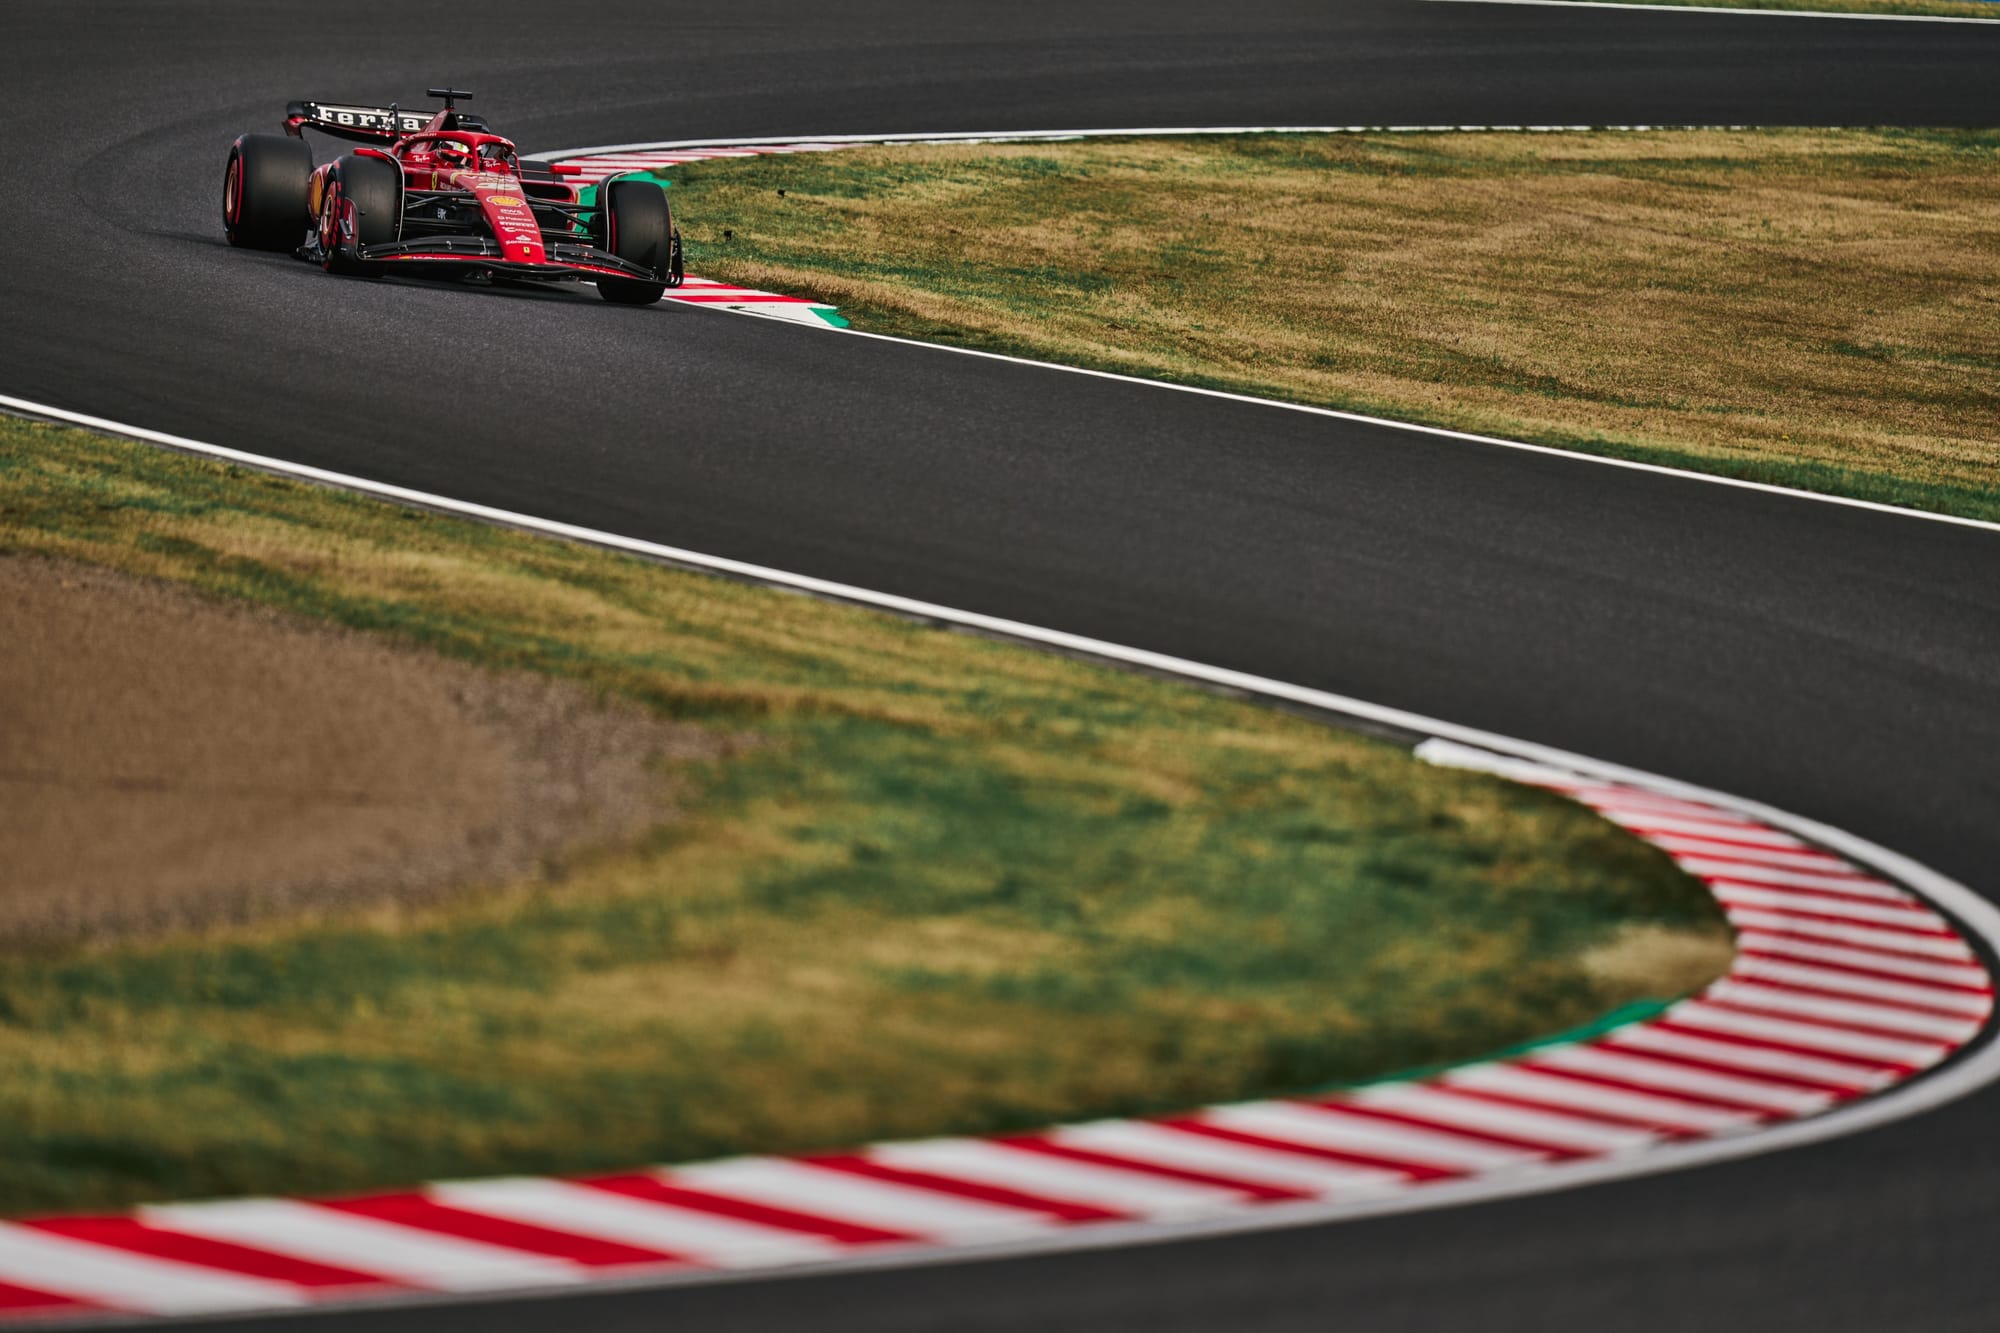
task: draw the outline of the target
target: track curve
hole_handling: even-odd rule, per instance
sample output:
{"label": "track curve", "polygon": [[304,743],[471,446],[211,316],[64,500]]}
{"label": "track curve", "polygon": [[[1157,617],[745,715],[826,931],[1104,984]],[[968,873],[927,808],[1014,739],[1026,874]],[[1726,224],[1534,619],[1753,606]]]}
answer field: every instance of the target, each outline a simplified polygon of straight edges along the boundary
{"label": "track curve", "polygon": [[[944,14],[932,6],[747,4],[713,11],[598,5],[587,29],[535,35],[545,6],[488,4],[443,69],[408,64],[375,26],[407,24],[405,7],[361,4],[312,32],[263,5],[17,5],[0,17],[0,100],[12,138],[0,185],[11,235],[0,257],[0,391],[351,472],[1297,680],[1739,791],[1905,850],[1993,897],[2000,854],[2000,543],[1987,534],[1344,425],[690,311],[608,311],[592,300],[330,281],[300,265],[227,252],[212,218],[221,148],[299,94],[391,99],[445,74],[486,92],[484,107],[529,148],[687,137],[1122,123],[1434,121],[1968,123],[1990,120],[2000,38],[1983,29],[1422,5],[1040,5]],[[718,1328],[1293,1328],[1340,1319],[1368,1328],[1983,1328],[1991,1325],[1995,1096],[1990,1093],[1866,1138],[1669,1178],[1350,1227],[946,1270],[374,1317],[370,1327],[650,1327],[670,1317]],[[444,347],[507,389],[506,410],[474,432],[412,375]],[[47,218],[61,250],[30,244]]]}

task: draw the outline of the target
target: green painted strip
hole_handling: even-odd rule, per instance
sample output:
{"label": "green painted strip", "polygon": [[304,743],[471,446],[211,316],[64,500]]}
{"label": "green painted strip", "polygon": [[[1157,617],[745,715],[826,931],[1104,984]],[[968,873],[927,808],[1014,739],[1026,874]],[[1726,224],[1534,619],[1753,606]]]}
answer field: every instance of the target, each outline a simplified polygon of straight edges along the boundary
{"label": "green painted strip", "polygon": [[1332,1083],[1309,1090],[1308,1094],[1328,1093],[1378,1085],[1428,1080],[1451,1070],[1507,1060],[1547,1048],[1584,1042],[1620,1028],[1656,1018],[1679,1000],[1642,999],[1625,1004],[1572,1029],[1522,1042],[1469,1059],[1415,1067],[1355,1082]]}
{"label": "green painted strip", "polygon": [[[578,203],[583,206],[590,207],[595,205],[600,186],[611,181],[649,173],[635,171],[608,176],[599,182],[580,186],[578,194]],[[664,190],[671,189],[673,181],[654,175],[652,180]]]}

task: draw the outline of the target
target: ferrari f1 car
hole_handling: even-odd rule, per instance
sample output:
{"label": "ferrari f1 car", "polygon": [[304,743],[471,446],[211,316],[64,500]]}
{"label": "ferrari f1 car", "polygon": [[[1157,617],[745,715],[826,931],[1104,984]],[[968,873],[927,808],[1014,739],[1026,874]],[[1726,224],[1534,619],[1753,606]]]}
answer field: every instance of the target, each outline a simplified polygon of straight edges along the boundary
{"label": "ferrari f1 car", "polygon": [[[294,253],[335,273],[376,276],[400,271],[448,278],[480,274],[529,281],[591,281],[608,302],[650,304],[683,280],[682,246],[663,188],[655,182],[612,178],[600,184],[588,204],[563,168],[521,163],[513,144],[457,105],[472,93],[436,87],[427,94],[444,101],[444,109],[428,115],[399,109],[296,102],[287,107],[283,135],[247,134],[236,139],[227,157],[222,220],[233,246]],[[302,131],[309,129],[362,145],[317,167]]]}

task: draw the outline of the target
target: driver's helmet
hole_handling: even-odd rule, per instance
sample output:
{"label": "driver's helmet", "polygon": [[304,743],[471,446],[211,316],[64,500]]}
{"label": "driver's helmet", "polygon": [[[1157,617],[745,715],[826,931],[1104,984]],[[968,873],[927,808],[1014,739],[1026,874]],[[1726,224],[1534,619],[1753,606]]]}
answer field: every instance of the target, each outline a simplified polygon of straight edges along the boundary
{"label": "driver's helmet", "polygon": [[474,164],[474,160],[463,141],[440,139],[435,141],[432,146],[434,161],[437,166],[447,168],[471,168]]}

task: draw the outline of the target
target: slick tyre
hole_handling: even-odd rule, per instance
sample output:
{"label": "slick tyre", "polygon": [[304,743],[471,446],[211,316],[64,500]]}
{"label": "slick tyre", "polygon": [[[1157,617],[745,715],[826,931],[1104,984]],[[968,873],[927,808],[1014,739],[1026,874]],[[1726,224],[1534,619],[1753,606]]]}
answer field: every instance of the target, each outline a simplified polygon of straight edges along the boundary
{"label": "slick tyre", "polygon": [[[673,257],[673,224],[664,189],[652,182],[615,180],[604,185],[595,239],[598,246],[623,259],[663,275],[670,269]],[[600,277],[596,283],[603,300],[618,304],[641,305],[657,302],[664,294],[666,282]]]}
{"label": "slick tyre", "polygon": [[299,247],[312,220],[308,209],[308,184],[313,168],[310,148],[303,140],[280,135],[248,134],[237,139],[228,153],[223,192],[223,222],[230,245],[251,249],[288,252]]}
{"label": "slick tyre", "polygon": [[332,274],[368,275],[375,269],[360,258],[361,247],[395,241],[399,236],[402,207],[402,176],[396,165],[374,158],[351,155],[339,159],[328,176],[323,199],[319,233],[323,267]]}

